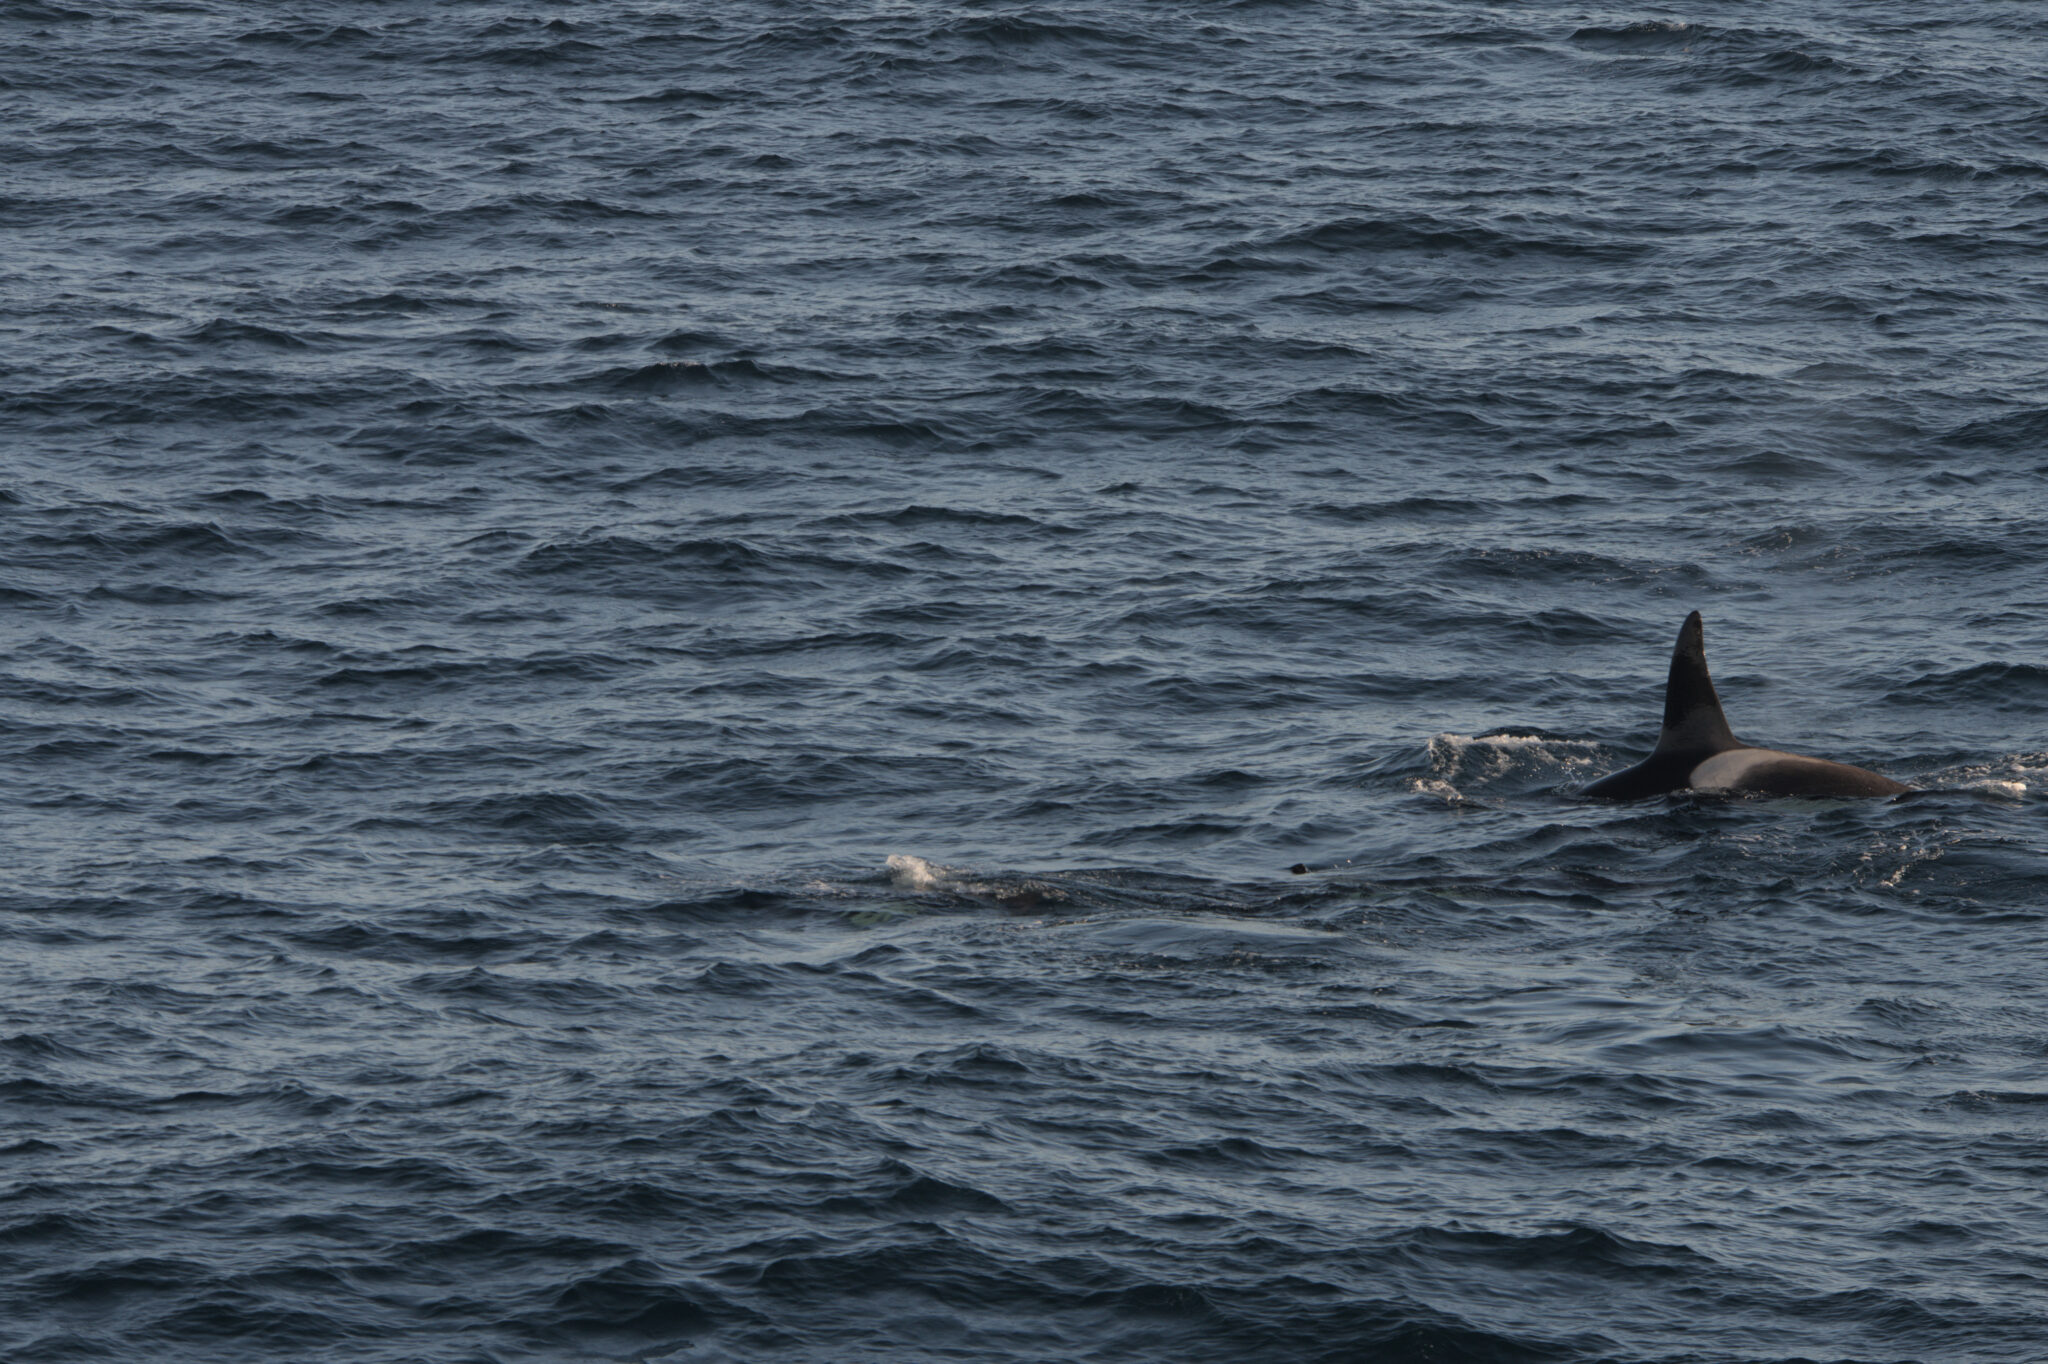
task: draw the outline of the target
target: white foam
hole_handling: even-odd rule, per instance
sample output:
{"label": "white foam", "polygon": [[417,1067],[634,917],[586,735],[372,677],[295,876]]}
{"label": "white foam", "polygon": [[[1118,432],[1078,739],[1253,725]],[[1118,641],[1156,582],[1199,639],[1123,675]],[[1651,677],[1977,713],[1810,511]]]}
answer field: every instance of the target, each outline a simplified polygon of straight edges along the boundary
{"label": "white foam", "polygon": [[1479,737],[1445,732],[1432,737],[1430,743],[1433,748],[1441,743],[1456,752],[1475,744],[1510,750],[1521,749],[1545,750],[1553,746],[1593,746],[1580,741],[1550,739],[1535,735],[1502,734]]}
{"label": "white foam", "polygon": [[2030,787],[2026,781],[1993,779],[1989,778],[1965,783],[1964,789],[1978,791],[2016,801],[2024,800]]}
{"label": "white foam", "polygon": [[2034,751],[2012,755],[1996,762],[1949,769],[1944,772],[1929,774],[1927,781],[1930,786],[1973,791],[2000,798],[2022,801],[2033,791],[2048,785],[2048,752]]}
{"label": "white foam", "polygon": [[920,892],[933,890],[945,882],[947,875],[943,869],[919,857],[903,854],[890,854],[885,861],[895,884],[901,889]]}
{"label": "white foam", "polygon": [[1446,732],[1430,737],[1426,748],[1432,777],[1414,788],[1440,794],[1434,788],[1440,784],[1487,783],[1552,767],[1567,772],[1587,769],[1597,762],[1601,747],[1594,742],[1518,734],[1475,736]]}
{"label": "white foam", "polygon": [[1434,796],[1452,804],[1466,803],[1466,798],[1453,786],[1448,782],[1437,779],[1418,779],[1411,783],[1411,790],[1417,794]]}

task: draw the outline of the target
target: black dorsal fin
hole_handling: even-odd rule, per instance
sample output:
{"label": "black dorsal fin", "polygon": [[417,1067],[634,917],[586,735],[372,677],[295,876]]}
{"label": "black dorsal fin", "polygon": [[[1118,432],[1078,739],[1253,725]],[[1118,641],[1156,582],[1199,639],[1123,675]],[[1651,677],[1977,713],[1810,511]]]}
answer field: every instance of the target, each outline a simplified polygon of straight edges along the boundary
{"label": "black dorsal fin", "polygon": [[1741,747],[1727,724],[1704,658],[1703,624],[1699,611],[1692,611],[1682,625],[1670,664],[1663,720],[1656,752],[1710,754]]}

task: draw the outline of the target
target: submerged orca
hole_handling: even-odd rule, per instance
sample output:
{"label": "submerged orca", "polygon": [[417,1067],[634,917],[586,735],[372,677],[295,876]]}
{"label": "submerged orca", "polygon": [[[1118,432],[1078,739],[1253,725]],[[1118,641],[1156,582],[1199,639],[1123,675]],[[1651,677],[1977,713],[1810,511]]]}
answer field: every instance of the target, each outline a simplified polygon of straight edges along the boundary
{"label": "submerged orca", "polygon": [[1643,762],[1594,782],[1581,792],[1581,796],[1629,801],[1687,788],[1705,793],[1824,797],[1872,797],[1900,794],[1913,788],[1862,768],[1744,744],[1735,739],[1724,716],[1704,659],[1702,618],[1696,610],[1687,616],[1672,654],[1661,730],[1655,751]]}

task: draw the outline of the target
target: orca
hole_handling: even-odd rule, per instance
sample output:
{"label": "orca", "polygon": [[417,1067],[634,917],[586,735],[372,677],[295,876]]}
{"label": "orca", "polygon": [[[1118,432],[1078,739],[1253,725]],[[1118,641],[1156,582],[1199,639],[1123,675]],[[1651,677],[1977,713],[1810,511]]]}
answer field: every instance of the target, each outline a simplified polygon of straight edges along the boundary
{"label": "orca", "polygon": [[1871,797],[1899,795],[1915,789],[1864,768],[1744,744],[1735,738],[1725,718],[1704,658],[1703,623],[1699,611],[1691,612],[1682,626],[1670,662],[1662,724],[1656,748],[1645,761],[1592,783],[1579,794],[1587,798],[1634,801],[1683,789],[1709,794],[1824,797]]}

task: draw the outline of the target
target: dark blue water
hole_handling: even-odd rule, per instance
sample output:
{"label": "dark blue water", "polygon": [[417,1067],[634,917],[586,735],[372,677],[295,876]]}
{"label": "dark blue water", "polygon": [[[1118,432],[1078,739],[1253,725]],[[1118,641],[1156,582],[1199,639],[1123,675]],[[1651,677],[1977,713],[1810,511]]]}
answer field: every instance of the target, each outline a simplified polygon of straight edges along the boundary
{"label": "dark blue water", "polygon": [[[2048,1335],[2048,16],[2007,3],[1641,6],[1281,3],[484,5],[5,0],[0,47],[0,1354],[11,1361],[1778,1361],[2040,1361]],[[1946,790],[1906,802],[1572,799],[1653,741],[1671,639],[1695,607],[1735,732]]]}

